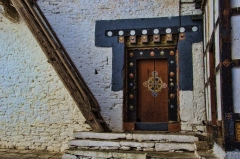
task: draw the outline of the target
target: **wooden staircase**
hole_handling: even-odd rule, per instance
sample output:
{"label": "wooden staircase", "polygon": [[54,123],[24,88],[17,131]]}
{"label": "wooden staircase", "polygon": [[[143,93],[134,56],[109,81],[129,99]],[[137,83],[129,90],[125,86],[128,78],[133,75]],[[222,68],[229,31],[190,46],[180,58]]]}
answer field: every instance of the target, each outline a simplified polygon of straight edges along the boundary
{"label": "wooden staircase", "polygon": [[67,159],[74,158],[72,159],[87,158],[91,159],[94,158],[118,158],[141,159],[151,159],[169,158],[180,159],[189,158],[193,159],[202,157],[196,154],[195,152],[197,148],[195,142],[199,142],[199,139],[192,134],[174,133],[153,132],[125,133],[106,133],[84,132],[74,132],[74,139],[69,141],[70,149],[66,150],[63,159]]}

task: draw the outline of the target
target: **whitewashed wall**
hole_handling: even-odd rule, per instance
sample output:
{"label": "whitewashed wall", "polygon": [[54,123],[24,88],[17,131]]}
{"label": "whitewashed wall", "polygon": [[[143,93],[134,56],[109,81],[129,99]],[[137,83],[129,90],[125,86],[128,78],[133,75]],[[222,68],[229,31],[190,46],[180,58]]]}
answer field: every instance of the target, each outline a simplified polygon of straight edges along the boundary
{"label": "whitewashed wall", "polygon": [[[240,39],[240,30],[239,32],[240,24],[240,15],[236,15],[231,17],[232,35],[232,59],[240,59]],[[239,91],[240,85],[239,81],[240,77],[240,68],[238,67],[237,67],[233,69],[232,68],[233,86],[233,97],[234,113],[240,113],[240,97],[239,99],[240,93],[240,89]],[[232,1],[232,7],[240,7],[240,1]]]}
{"label": "whitewashed wall", "polygon": [[[73,130],[86,131],[90,130],[89,126],[84,123],[85,121],[71,98],[49,63],[28,29],[22,20],[19,24],[14,24],[10,22],[0,14],[0,76],[0,138],[0,147],[9,147],[39,149],[44,149],[56,151],[62,150],[66,148],[68,139],[72,137]],[[112,61],[112,48],[107,48],[95,47],[94,41],[95,25],[95,20],[109,20],[139,18],[166,17],[175,16],[179,16],[179,0],[162,0],[158,1],[154,0],[94,0],[73,0],[69,1],[51,0],[37,0],[39,5],[82,75],[98,101],[102,111],[102,115],[113,131],[122,131],[122,105],[123,95],[122,91],[116,92],[111,91]],[[195,10],[195,5],[187,3],[180,6],[182,15],[201,14],[201,10]],[[181,102],[188,103],[192,114],[196,118],[194,111],[192,107],[195,101],[194,92],[190,91],[189,97],[186,90],[187,99],[181,97]],[[188,130],[193,130],[191,124],[182,128]],[[96,70],[99,74],[94,74]]]}
{"label": "whitewashed wall", "polygon": [[[82,0],[74,0],[65,2],[59,1],[39,0],[38,4],[53,27],[68,52],[98,101],[102,110],[102,115],[113,131],[122,131],[122,105],[123,95],[122,91],[116,92],[111,91],[112,61],[112,48],[107,48],[95,47],[94,41],[95,25],[95,20],[107,20],[124,19],[143,18],[162,17],[179,16],[179,0],[167,0],[157,1],[153,0],[149,1],[134,1],[121,0],[117,1],[103,0],[98,1]],[[195,10],[195,3],[186,3],[181,5],[181,9],[182,15],[201,14],[201,10]],[[96,69],[99,74],[94,74]]]}
{"label": "whitewashed wall", "polygon": [[[48,0],[38,0],[37,2],[60,39],[88,85],[92,91],[99,103],[101,108],[103,117],[113,131],[122,131],[122,111],[123,95],[122,91],[116,92],[111,91],[112,63],[112,48],[107,48],[95,47],[95,43],[94,39],[95,35],[95,20],[111,20],[120,19],[143,18],[177,16],[179,11],[179,5],[178,0],[167,0],[157,1],[153,0],[149,1],[127,0],[94,0],[96,1],[88,0],[57,1],[55,0],[50,1]],[[94,74],[96,69],[99,74]]]}
{"label": "whitewashed wall", "polygon": [[182,130],[189,131],[203,132],[206,133],[206,127],[202,125],[202,121],[207,119],[206,118],[206,112],[204,94],[204,83],[203,62],[203,43],[201,42],[199,43],[194,43],[192,46],[193,71],[193,91],[181,91],[179,92],[180,108],[181,128]]}
{"label": "whitewashed wall", "polygon": [[66,149],[68,145],[68,141],[72,136],[74,130],[86,131],[90,129],[82,115],[58,77],[52,67],[47,61],[46,57],[23,21],[18,24],[14,24],[0,14],[0,148],[37,149],[46,149],[52,151],[58,151]]}

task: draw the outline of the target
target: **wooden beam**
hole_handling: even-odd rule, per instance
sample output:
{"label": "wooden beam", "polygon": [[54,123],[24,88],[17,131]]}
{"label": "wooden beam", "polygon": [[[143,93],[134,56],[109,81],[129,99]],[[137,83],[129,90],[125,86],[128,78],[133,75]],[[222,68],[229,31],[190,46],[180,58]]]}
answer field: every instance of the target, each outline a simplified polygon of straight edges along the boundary
{"label": "wooden beam", "polygon": [[222,63],[222,67],[220,67],[221,85],[221,98],[223,122],[224,135],[223,138],[223,144],[226,151],[230,151],[235,149],[233,144],[234,140],[235,142],[234,129],[233,98],[232,85],[232,67],[231,63],[232,59],[231,54],[231,15],[230,0],[220,0],[219,2],[220,12],[219,19],[220,21],[219,25],[220,41],[220,62]]}
{"label": "wooden beam", "polygon": [[100,108],[98,103],[74,64],[66,51],[55,33],[45,17],[38,6],[35,0],[11,0],[14,6],[20,15],[24,20],[45,54],[48,59],[49,63],[51,63],[58,75],[69,92],[88,123],[94,131],[101,132],[106,131],[110,131],[109,127],[105,122],[100,113]]}
{"label": "wooden beam", "polygon": [[240,59],[235,59],[233,60],[232,61],[232,67],[240,67]]}
{"label": "wooden beam", "polygon": [[240,13],[240,7],[233,7],[235,8],[231,8],[231,12],[232,16],[239,15]]}
{"label": "wooden beam", "polygon": [[3,5],[4,9],[4,11],[3,15],[7,18],[14,23],[20,22],[19,21],[19,15],[15,8],[13,7],[10,0],[0,0],[0,5]]}

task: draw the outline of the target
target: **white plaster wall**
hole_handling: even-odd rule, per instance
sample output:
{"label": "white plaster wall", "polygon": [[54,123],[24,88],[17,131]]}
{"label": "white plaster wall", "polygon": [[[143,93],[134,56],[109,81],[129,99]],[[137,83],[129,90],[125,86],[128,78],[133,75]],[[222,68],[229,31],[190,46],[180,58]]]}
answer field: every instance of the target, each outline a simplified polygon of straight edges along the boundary
{"label": "white plaster wall", "polygon": [[[122,91],[116,92],[111,91],[112,61],[112,48],[107,48],[95,47],[94,41],[95,27],[95,20],[102,20],[128,19],[139,18],[166,17],[179,16],[179,0],[158,0],[160,1],[152,0],[148,1],[144,0],[79,0],[64,1],[50,0],[38,0],[37,2],[47,18],[74,62],[98,101],[101,108],[103,117],[113,131],[122,131],[122,111],[123,93]],[[201,14],[201,9],[195,10],[195,3],[187,4],[182,4],[181,9],[181,15]],[[94,74],[96,69],[99,74]]]}
{"label": "white plaster wall", "polygon": [[[67,148],[67,142],[72,136],[72,131],[89,131],[90,129],[70,96],[59,79],[43,53],[23,21],[18,24],[14,24],[10,22],[0,14],[0,76],[0,146],[1,148],[38,149],[46,149],[52,151],[59,151]],[[74,62],[98,101],[102,110],[102,114],[105,119],[113,131],[122,131],[122,91],[116,92],[111,91],[112,57],[112,48],[107,48],[95,47],[94,41],[95,25],[96,20],[126,19],[135,18],[145,18],[178,16],[179,12],[179,0],[148,1],[126,0],[113,1],[107,0],[73,0],[69,1],[49,0],[37,0],[38,3],[59,37]],[[182,103],[186,104],[185,109],[189,108],[193,117],[193,92],[182,92]],[[199,11],[194,11],[194,4],[186,4],[182,9],[182,14],[189,15]],[[96,69],[99,74],[94,74]]]}
{"label": "white plaster wall", "polygon": [[240,1],[238,0],[231,0],[231,8],[238,7],[240,7]]}
{"label": "white plaster wall", "polygon": [[187,131],[206,132],[206,129],[204,125],[202,125],[202,121],[207,119],[206,118],[206,112],[204,94],[204,84],[203,63],[203,43],[202,42],[198,43],[194,43],[192,46],[193,67],[193,91],[180,91],[179,93],[180,107],[181,130]]}
{"label": "white plaster wall", "polygon": [[202,14],[202,10],[200,9],[195,9],[195,2],[191,3],[182,3],[181,6],[181,15],[195,15]]}
{"label": "white plaster wall", "polygon": [[232,59],[240,59],[240,54],[239,49],[240,51],[240,44],[239,46],[240,40],[240,30],[239,32],[240,24],[240,15],[235,15],[237,16],[232,16],[231,19],[232,32],[231,37],[232,35],[231,39],[232,38],[231,42],[232,46]]}
{"label": "white plaster wall", "polygon": [[217,116],[218,114],[217,118],[218,120],[222,120],[222,112],[221,97],[221,83],[220,72],[219,72],[217,73],[216,74],[216,97],[217,111]]}
{"label": "white plaster wall", "polygon": [[89,131],[90,129],[82,115],[53,69],[51,65],[47,61],[47,59],[23,21],[18,24],[11,23],[11,22],[0,14],[0,148],[36,149],[44,150],[45,149],[52,151],[62,151],[68,147],[68,141],[73,135],[73,131]]}
{"label": "white plaster wall", "polygon": [[232,68],[232,78],[233,84],[232,82],[233,94],[233,99],[234,113],[240,113],[240,89],[239,91],[240,85],[239,81],[240,75],[240,68]]}
{"label": "white plaster wall", "polygon": [[193,91],[179,91],[179,98],[180,104],[179,102],[180,112],[181,128],[181,130],[188,131],[192,131],[192,124],[194,123],[191,122],[193,118],[194,119],[193,107]]}
{"label": "white plaster wall", "polygon": [[204,79],[203,60],[203,43],[201,42],[197,43],[195,43],[192,45],[192,49],[193,67],[193,110],[195,123],[200,124],[201,124],[203,120],[206,120],[205,100],[204,93]]}
{"label": "white plaster wall", "polygon": [[[240,44],[239,46],[240,40],[240,30],[239,32],[240,24],[240,15],[236,15],[231,17],[232,35],[231,33],[232,37],[230,38],[232,38],[231,42],[232,46],[232,59],[240,59]],[[233,68],[232,71],[232,76],[233,86],[232,84],[233,92],[233,99],[234,113],[240,113],[240,101],[239,97],[240,93],[239,89],[240,85],[239,83],[240,73],[240,69],[238,68]],[[231,0],[231,6],[234,7],[239,7],[240,5],[240,1],[233,0],[232,2]]]}
{"label": "white plaster wall", "polygon": [[[122,111],[123,95],[122,91],[116,92],[111,91],[112,63],[112,48],[107,48],[95,47],[94,39],[95,31],[95,20],[111,20],[120,19],[143,18],[159,17],[174,16],[178,16],[179,8],[179,0],[164,0],[158,1],[152,0],[148,1],[140,0],[142,1],[133,0],[129,1],[123,0],[79,0],[66,1],[48,0],[38,0],[37,2],[47,18],[74,62],[99,103],[101,108],[103,117],[113,131],[122,131]],[[96,69],[99,74],[94,74]]]}

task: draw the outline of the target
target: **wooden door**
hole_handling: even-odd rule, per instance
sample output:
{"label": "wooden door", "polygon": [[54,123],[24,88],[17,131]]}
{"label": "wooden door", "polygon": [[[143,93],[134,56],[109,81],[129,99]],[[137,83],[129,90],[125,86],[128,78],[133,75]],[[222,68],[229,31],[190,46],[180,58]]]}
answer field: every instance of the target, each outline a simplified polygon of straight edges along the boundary
{"label": "wooden door", "polygon": [[138,92],[138,99],[137,103],[138,103],[137,117],[138,121],[143,122],[168,122],[168,87],[167,89],[168,83],[168,63],[167,59],[152,59],[150,60],[138,60],[137,63],[137,74],[138,80],[137,84]]}
{"label": "wooden door", "polygon": [[171,121],[171,123],[177,121],[177,86],[176,67],[177,51],[173,48],[163,48],[151,48],[149,49],[137,48],[126,50],[125,76],[124,107],[123,113],[124,117],[124,126],[126,130],[147,130],[168,131],[168,122]]}

